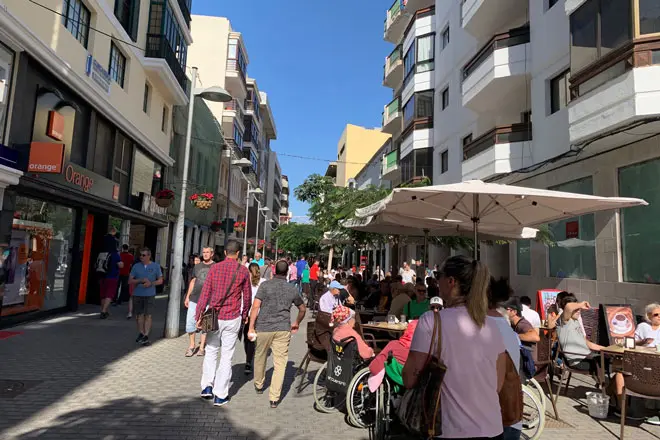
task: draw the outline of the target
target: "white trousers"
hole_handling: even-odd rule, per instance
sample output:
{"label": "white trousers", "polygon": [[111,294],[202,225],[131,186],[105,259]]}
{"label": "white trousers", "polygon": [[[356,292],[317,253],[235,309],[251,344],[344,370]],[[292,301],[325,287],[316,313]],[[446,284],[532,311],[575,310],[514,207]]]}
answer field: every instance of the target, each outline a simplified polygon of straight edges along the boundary
{"label": "white trousers", "polygon": [[[223,399],[228,397],[229,390],[232,374],[232,362],[241,324],[241,316],[233,320],[219,320],[219,330],[208,334],[207,337],[201,382],[201,389],[203,390],[209,386],[213,386],[213,391],[215,396]],[[218,355],[220,351],[220,361],[218,364]]]}

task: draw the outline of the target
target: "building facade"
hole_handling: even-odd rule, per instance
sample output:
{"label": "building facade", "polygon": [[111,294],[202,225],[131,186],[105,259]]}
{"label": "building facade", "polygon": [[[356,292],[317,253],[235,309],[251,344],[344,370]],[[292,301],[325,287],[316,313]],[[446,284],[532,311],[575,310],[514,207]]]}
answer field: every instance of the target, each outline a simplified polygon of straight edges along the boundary
{"label": "building facade", "polygon": [[25,173],[16,184],[6,186],[0,222],[5,263],[11,266],[11,277],[5,280],[1,324],[74,308],[80,303],[96,303],[99,299],[98,282],[93,273],[95,258],[102,249],[103,238],[111,225],[121,232],[120,240],[135,249],[145,246],[151,247],[153,259],[166,267],[168,233],[166,211],[155,204],[154,194],[162,188],[166,168],[175,163],[169,155],[173,106],[186,105],[189,82],[185,73],[187,47],[191,43],[189,1],[172,2],[141,0],[117,1],[91,0],[45,0],[37,4],[20,0],[4,0],[0,12],[0,142],[18,156],[13,166]]}
{"label": "building facade", "polygon": [[288,224],[292,215],[289,211],[289,201],[290,193],[288,176],[282,174],[281,180],[281,184],[282,190],[280,200],[280,205],[281,207],[279,213],[279,224]]}
{"label": "building facade", "polygon": [[660,265],[645,257],[660,239],[653,219],[658,200],[655,175],[660,168],[660,154],[656,147],[660,132],[656,95],[658,66],[653,56],[655,40],[660,32],[660,1],[542,0],[471,0],[437,3],[431,0],[397,0],[386,13],[385,39],[396,46],[386,60],[383,85],[393,89],[393,100],[384,108],[383,131],[392,134],[392,146],[358,175],[372,181],[379,159],[383,179],[396,184],[420,175],[431,176],[435,185],[473,179],[607,196],[643,197],[649,206],[582,216],[549,225],[555,246],[522,240],[509,245],[486,247],[485,257],[494,273],[508,275],[516,292],[533,296],[538,289],[555,288],[573,291],[593,303],[630,303],[639,310],[659,294]]}

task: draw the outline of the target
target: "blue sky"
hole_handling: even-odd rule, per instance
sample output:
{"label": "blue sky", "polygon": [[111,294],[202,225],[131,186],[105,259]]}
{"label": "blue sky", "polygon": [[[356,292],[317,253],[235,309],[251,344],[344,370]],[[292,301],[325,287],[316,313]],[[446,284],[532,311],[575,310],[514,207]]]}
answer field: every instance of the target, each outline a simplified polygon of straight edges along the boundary
{"label": "blue sky", "polygon": [[[256,79],[260,89],[268,93],[278,132],[278,139],[271,143],[271,148],[278,153],[312,157],[331,160],[337,156],[337,143],[346,123],[372,127],[380,126],[383,106],[391,100],[391,91],[382,86],[383,63],[393,46],[383,40],[383,21],[391,0],[362,0],[343,2],[330,2],[319,0],[223,0],[193,0],[193,14],[223,16],[230,19],[233,29],[242,33],[250,60],[248,75]],[[289,177],[291,190],[290,209],[296,216],[307,214],[307,206],[294,199],[293,190],[311,173],[325,173],[327,162],[294,158],[278,154],[283,173]]]}

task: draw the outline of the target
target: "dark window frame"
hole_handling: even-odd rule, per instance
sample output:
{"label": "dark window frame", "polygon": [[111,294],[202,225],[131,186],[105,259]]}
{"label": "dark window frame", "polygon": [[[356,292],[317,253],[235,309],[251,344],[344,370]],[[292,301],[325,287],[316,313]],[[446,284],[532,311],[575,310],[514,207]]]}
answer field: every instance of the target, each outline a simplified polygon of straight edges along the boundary
{"label": "dark window frame", "polygon": [[169,113],[169,109],[167,105],[163,105],[162,111],[161,122],[161,130],[162,132],[167,134],[168,133],[168,129],[169,123],[168,125]]}
{"label": "dark window frame", "polygon": [[111,79],[115,81],[121,88],[124,88],[127,63],[127,58],[115,43],[111,41],[108,69]]}
{"label": "dark window frame", "polygon": [[151,87],[149,83],[145,81],[144,93],[143,98],[143,111],[145,114],[149,114],[151,101]]}
{"label": "dark window frame", "polygon": [[449,45],[451,40],[450,37],[450,26],[448,23],[447,25],[443,30],[441,34],[440,43],[440,51],[442,51]]}
{"label": "dark window frame", "polygon": [[[570,75],[570,67],[549,80],[549,91],[550,103],[549,114],[554,114],[567,106],[570,100],[570,85],[569,81]],[[564,95],[564,102],[562,106],[561,98],[562,92]],[[556,94],[555,92],[555,88],[560,88]],[[555,102],[558,97],[559,101],[560,102]],[[557,97],[555,97],[557,93]],[[562,83],[563,80],[563,87]]]}
{"label": "dark window frame", "polygon": [[[432,120],[434,116],[434,90],[432,89],[425,90],[413,93],[406,103],[402,107],[402,111],[404,130],[416,120],[428,118]],[[429,115],[422,114],[424,109],[427,108],[426,101],[419,102],[419,97],[426,97],[431,99],[429,108],[431,114]],[[406,114],[411,110],[406,111],[406,109],[409,105],[413,105],[412,114],[409,118],[406,118]]]}
{"label": "dark window frame", "polygon": [[448,169],[448,153],[449,149],[442,151],[440,154],[440,162],[441,174],[447,173]]}
{"label": "dark window frame", "polygon": [[87,49],[89,41],[89,35],[91,16],[91,10],[86,6],[82,0],[63,0],[62,19],[62,24],[73,36],[77,40]]}
{"label": "dark window frame", "polygon": [[136,42],[137,40],[139,24],[140,0],[115,0],[114,15],[133,41]]}
{"label": "dark window frame", "polygon": [[441,92],[441,110],[443,111],[447,108],[449,107],[450,103],[449,90],[449,86],[446,86]]}

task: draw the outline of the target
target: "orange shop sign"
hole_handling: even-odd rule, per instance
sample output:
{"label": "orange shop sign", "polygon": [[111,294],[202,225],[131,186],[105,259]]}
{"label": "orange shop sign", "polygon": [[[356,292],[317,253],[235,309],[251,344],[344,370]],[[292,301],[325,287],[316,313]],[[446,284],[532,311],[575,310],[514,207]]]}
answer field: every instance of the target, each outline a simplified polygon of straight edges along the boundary
{"label": "orange shop sign", "polygon": [[48,116],[47,132],[46,135],[51,138],[60,141],[64,138],[65,119],[63,115],[58,112],[54,110],[50,110]]}
{"label": "orange shop sign", "polygon": [[30,151],[28,163],[28,173],[47,173],[60,174],[62,171],[62,167],[64,152],[64,144],[59,143],[33,142],[30,145]]}

